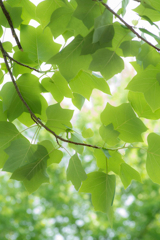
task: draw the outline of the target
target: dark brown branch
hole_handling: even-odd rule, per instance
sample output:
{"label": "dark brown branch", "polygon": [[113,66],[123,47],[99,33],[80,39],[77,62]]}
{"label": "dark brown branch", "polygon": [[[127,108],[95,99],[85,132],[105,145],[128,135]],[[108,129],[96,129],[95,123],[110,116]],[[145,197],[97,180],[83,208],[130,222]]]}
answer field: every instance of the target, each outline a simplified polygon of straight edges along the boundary
{"label": "dark brown branch", "polygon": [[134,28],[126,22],[115,12],[106,4],[102,1],[100,0],[99,1],[100,3],[105,6],[106,10],[107,9],[114,15],[122,22],[123,22],[126,27],[131,31],[139,38],[145,42],[149,45],[154,48],[158,51],[160,51],[160,48],[159,48],[155,46],[144,38],[134,30]]}
{"label": "dark brown branch", "polygon": [[47,71],[42,71],[38,70],[35,68],[29,66],[18,61],[13,58],[4,50],[7,57],[12,61],[13,61],[18,64],[22,66],[30,69],[35,71],[39,73],[43,73]]}
{"label": "dark brown branch", "polygon": [[0,0],[0,5],[3,12],[10,26],[13,37],[14,37],[18,47],[22,52],[23,50],[23,49],[17,36],[14,28],[13,25],[11,18],[9,14],[4,5],[2,0]]}
{"label": "dark brown branch", "polygon": [[[15,80],[12,73],[8,63],[7,58],[8,57],[5,50],[4,49],[2,44],[0,40],[0,49],[2,53],[6,66],[12,81],[14,85],[16,91],[21,100],[26,107],[31,116],[32,120],[33,118],[35,122],[44,128],[53,135],[55,136],[57,142],[57,140],[59,140],[76,145],[80,145],[93,148],[100,149],[101,149],[101,147],[89,144],[84,143],[80,143],[72,141],[65,139],[58,135],[53,131],[42,123],[40,119],[37,117],[36,116],[32,111],[22,96]],[[113,150],[111,149],[106,149],[109,150]]]}

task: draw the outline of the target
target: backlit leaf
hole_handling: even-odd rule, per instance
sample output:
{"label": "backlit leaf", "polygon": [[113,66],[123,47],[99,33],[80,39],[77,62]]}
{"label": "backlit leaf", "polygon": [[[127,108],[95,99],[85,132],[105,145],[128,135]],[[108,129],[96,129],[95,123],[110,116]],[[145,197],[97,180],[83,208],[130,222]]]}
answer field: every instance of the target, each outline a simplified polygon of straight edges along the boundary
{"label": "backlit leaf", "polygon": [[120,133],[119,138],[124,141],[127,142],[137,142],[142,141],[141,134],[142,133],[146,131],[147,129],[141,120],[137,118],[135,114],[130,105],[131,104],[125,103],[124,103],[117,107],[110,106],[109,102],[106,106],[106,107],[102,113],[101,114],[101,119],[102,123],[106,126],[111,123],[113,124],[114,128],[114,130],[118,131]]}
{"label": "backlit leaf", "polygon": [[148,143],[147,157],[146,166],[147,172],[152,181],[156,183],[160,184],[160,136],[154,133],[150,133],[147,139]]}
{"label": "backlit leaf", "polygon": [[116,74],[122,71],[124,67],[124,63],[122,59],[114,52],[107,49],[99,49],[92,55],[93,57],[93,59],[89,67],[90,70],[94,71],[101,72],[102,76],[107,80],[114,76]]}
{"label": "backlit leaf", "polygon": [[134,169],[132,167],[125,163],[122,163],[120,166],[120,177],[122,182],[124,186],[124,188],[127,188],[130,184],[132,180],[135,180],[141,182],[141,178],[139,173]]}
{"label": "backlit leaf", "polygon": [[81,50],[84,43],[84,40],[82,36],[78,35],[70,44],[63,49],[57,54],[50,59],[49,59],[48,63],[55,64],[57,64],[61,73],[66,80],[69,81],[76,76],[78,72],[82,69],[84,70],[88,70],[89,65],[91,61],[91,56],[83,56],[79,54],[81,54]]}
{"label": "backlit leaf", "polygon": [[93,172],[88,174],[87,175],[87,179],[83,182],[79,192],[84,192],[93,194],[92,195],[92,202],[94,207],[96,211],[101,211],[107,213],[109,213],[111,207],[113,203],[115,191],[115,186],[116,182],[115,179],[115,175],[109,175],[102,172]]}
{"label": "backlit leaf", "polygon": [[71,119],[73,114],[73,111],[71,110],[61,108],[60,104],[56,103],[58,104],[51,105],[47,108],[46,112],[47,116],[47,121],[46,126],[47,126],[58,134],[65,131],[66,129],[65,125],[69,127],[71,127],[72,126],[70,122]]}
{"label": "backlit leaf", "polygon": [[87,176],[83,168],[80,160],[77,155],[76,153],[75,155],[73,155],[70,159],[69,164],[67,170],[67,178],[68,182],[70,180],[76,189],[77,190],[78,190],[80,186],[82,181],[86,180]]}

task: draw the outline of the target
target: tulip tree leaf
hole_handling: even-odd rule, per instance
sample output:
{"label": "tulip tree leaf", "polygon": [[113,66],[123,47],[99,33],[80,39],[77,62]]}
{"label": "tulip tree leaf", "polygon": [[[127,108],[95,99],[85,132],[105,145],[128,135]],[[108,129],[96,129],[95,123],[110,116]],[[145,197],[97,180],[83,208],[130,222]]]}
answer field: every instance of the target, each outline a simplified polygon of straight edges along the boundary
{"label": "tulip tree leaf", "polygon": [[32,157],[33,159],[35,158],[37,160],[34,160],[31,162],[22,166],[15,170],[11,176],[11,179],[15,179],[21,181],[23,181],[25,179],[31,180],[39,171],[43,171],[46,176],[48,174],[45,172],[47,165],[48,153],[46,149],[43,146],[39,145],[38,144],[36,151],[37,152],[34,152]]}
{"label": "tulip tree leaf", "polygon": [[20,36],[22,47],[23,45],[23,50],[29,53],[29,58],[33,61],[38,63],[39,64],[44,61],[44,62],[51,58],[51,57],[59,51],[61,45],[57,43],[54,42],[52,38],[53,38],[49,28],[47,28],[44,30],[42,30],[41,26],[35,28],[29,25],[21,25],[21,32]]}
{"label": "tulip tree leaf", "polygon": [[56,164],[60,163],[60,160],[61,162],[63,156],[63,152],[57,149],[53,146],[52,142],[48,140],[45,140],[39,143],[40,145],[45,147],[48,153],[48,155],[47,166],[48,166],[54,163],[58,163]]}
{"label": "tulip tree leaf", "polygon": [[[33,112],[41,114],[41,103],[39,99],[40,98],[41,88],[40,84],[37,77],[35,75],[29,74],[22,74],[16,82],[23,97]],[[24,112],[28,112],[28,111],[24,104],[19,97],[12,83],[8,81],[3,87],[1,91],[1,95],[3,99],[3,110],[6,111],[7,109],[7,117],[8,117],[10,121],[12,121],[18,117]]]}
{"label": "tulip tree leaf", "polygon": [[36,160],[36,156],[34,156],[34,152],[36,151],[36,145],[31,145],[31,144],[28,140],[24,138],[25,139],[17,139],[11,142],[11,145],[4,151],[7,153],[9,157],[6,162],[3,168],[4,171],[13,172],[20,167],[29,163]]}
{"label": "tulip tree leaf", "polygon": [[[57,9],[52,13],[49,24],[47,25],[50,29],[54,38],[56,38],[60,35],[65,31],[68,24],[70,20],[73,13],[73,12],[72,8],[62,7]],[[62,17],[63,15],[63,19]]]}
{"label": "tulip tree leaf", "polygon": [[160,108],[160,87],[158,79],[159,79],[157,74],[160,72],[159,68],[159,64],[157,67],[152,66],[148,66],[145,70],[138,73],[129,83],[127,87],[127,89],[135,92],[139,92],[143,93],[145,98],[147,102],[151,108],[153,112]]}
{"label": "tulip tree leaf", "polygon": [[70,179],[76,189],[77,190],[78,190],[80,186],[82,181],[86,180],[87,176],[82,166],[80,159],[79,159],[77,154],[73,155],[70,159],[69,164],[67,170],[67,178],[68,182]]}
{"label": "tulip tree leaf", "polygon": [[150,133],[147,139],[148,143],[147,157],[146,166],[147,172],[152,181],[156,183],[160,184],[160,136],[154,133]]}
{"label": "tulip tree leaf", "polygon": [[109,151],[109,153],[111,157],[107,160],[108,166],[108,172],[112,171],[113,172],[118,175],[120,175],[120,169],[121,163],[124,163],[124,159],[123,161],[121,154],[119,152],[115,151]]}
{"label": "tulip tree leaf", "polygon": [[13,124],[9,122],[4,121],[0,121],[0,149],[4,149],[8,147],[13,139],[14,140],[21,138],[20,139],[24,138],[21,134],[17,129],[14,124]]}
{"label": "tulip tree leaf", "polygon": [[81,50],[84,43],[84,40],[82,36],[78,35],[70,44],[63,49],[57,54],[50,59],[49,58],[48,63],[53,64],[57,64],[62,75],[67,81],[69,81],[76,76],[81,69],[86,70],[88,70],[89,65],[91,61],[91,56],[85,56],[81,55]]}
{"label": "tulip tree leaf", "polygon": [[82,136],[85,138],[89,138],[93,136],[94,134],[91,128],[86,128],[88,129],[84,128],[82,132]]}
{"label": "tulip tree leaf", "polygon": [[103,140],[108,144],[112,146],[116,145],[119,142],[118,137],[120,133],[121,132],[116,131],[116,129],[115,131],[112,123],[110,123],[110,124],[106,126],[102,125],[99,130],[99,132]]}
{"label": "tulip tree leaf", "polygon": [[49,92],[51,93],[53,97],[57,102],[61,102],[62,101],[64,97],[72,98],[73,96],[73,95],[69,87],[68,88],[68,84],[64,77],[58,72],[57,72],[50,78],[44,78],[41,83],[44,88]]}
{"label": "tulip tree leaf", "polygon": [[[22,8],[20,7],[12,7],[7,3],[5,1],[4,5],[10,16],[12,20],[13,24],[15,28],[18,28],[22,21],[21,15],[22,13]],[[5,15],[4,14],[2,10],[2,8],[0,8],[0,25],[6,27],[6,28],[10,28],[10,26],[7,20]]]}
{"label": "tulip tree leaf", "polygon": [[108,85],[104,78],[99,78],[95,77],[95,76],[83,71],[80,71],[77,76],[70,81],[69,84],[73,92],[75,92],[83,96],[89,100],[90,97],[93,89],[96,88],[108,94],[110,94],[110,90]]}
{"label": "tulip tree leaf", "polygon": [[127,142],[137,142],[142,141],[141,133],[145,132],[147,129],[141,120],[137,118],[129,103],[124,103],[117,107],[114,107],[109,104],[107,104],[105,109],[104,110],[101,114],[101,119],[102,123],[106,126],[111,123],[113,124],[114,128],[114,130],[118,131],[120,133],[119,138],[124,141]]}
{"label": "tulip tree leaf", "polygon": [[91,0],[85,1],[87,0],[76,0],[76,1],[78,5],[74,13],[74,16],[79,19],[83,21],[83,22],[87,27],[89,29],[92,27],[94,23],[94,19],[100,15],[101,14],[101,10],[97,3]]}
{"label": "tulip tree leaf", "polygon": [[49,183],[49,178],[47,174],[46,176],[46,172],[43,171],[43,169],[41,170],[36,173],[35,174],[32,178],[33,179],[29,180],[27,178],[23,180],[23,183],[29,194],[30,194],[37,190],[41,185],[41,184],[45,183]]}
{"label": "tulip tree leaf", "polygon": [[73,114],[73,111],[71,110],[61,108],[60,104],[58,102],[57,104],[51,105],[47,108],[46,112],[47,116],[47,121],[46,126],[48,127],[52,130],[58,134],[65,131],[66,129],[65,125],[69,127],[73,127],[72,126],[70,122],[71,119]]}
{"label": "tulip tree leaf", "polygon": [[115,175],[109,175],[102,172],[94,172],[87,174],[87,179],[83,182],[79,192],[84,192],[93,194],[92,195],[92,202],[94,207],[96,211],[101,211],[107,213],[109,213],[111,207],[113,203],[115,191],[115,186],[116,182]]}
{"label": "tulip tree leaf", "polygon": [[112,25],[113,20],[113,16],[111,12],[106,9],[105,9],[102,15],[96,18],[94,26],[95,28],[93,36],[93,43],[95,43],[99,41],[100,43],[101,44],[105,42],[107,42],[111,41],[114,35],[114,29]]}
{"label": "tulip tree leaf", "polygon": [[156,66],[160,61],[160,56],[158,52],[153,48],[147,44],[143,44],[141,47],[141,49],[137,57],[137,60],[139,60],[144,68],[144,69],[148,67],[150,65],[152,65],[156,67]]}
{"label": "tulip tree leaf", "polygon": [[73,93],[72,103],[73,103],[80,111],[85,101],[85,99],[82,95],[75,93]]}
{"label": "tulip tree leaf", "polygon": [[120,177],[125,189],[128,187],[133,179],[137,181],[141,182],[141,178],[139,173],[134,169],[132,167],[125,163],[122,163],[120,166]]}
{"label": "tulip tree leaf", "polygon": [[107,80],[114,76],[116,74],[122,71],[124,67],[124,63],[122,59],[114,52],[107,49],[99,49],[92,55],[93,57],[93,59],[90,65],[89,69],[94,71],[101,72],[102,76]]}
{"label": "tulip tree leaf", "polygon": [[160,119],[160,109],[157,109],[154,113],[151,108],[147,102],[145,98],[143,93],[138,92],[134,92],[130,91],[129,90],[128,99],[132,106],[134,110],[138,115],[140,117],[144,117],[142,118],[157,120],[155,119]]}
{"label": "tulip tree leaf", "polygon": [[[61,7],[65,7],[65,4],[63,0],[48,0],[40,2],[36,8],[36,16],[41,24],[43,28],[49,23],[50,19],[50,18],[52,14],[57,8]],[[45,12],[44,10],[45,8]]]}

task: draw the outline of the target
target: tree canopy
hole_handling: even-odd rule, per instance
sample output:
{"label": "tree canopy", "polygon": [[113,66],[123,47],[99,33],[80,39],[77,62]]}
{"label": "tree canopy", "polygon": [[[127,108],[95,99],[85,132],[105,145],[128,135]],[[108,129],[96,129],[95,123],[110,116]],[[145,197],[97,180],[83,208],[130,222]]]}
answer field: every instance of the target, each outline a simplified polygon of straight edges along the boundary
{"label": "tree canopy", "polygon": [[[65,163],[66,179],[71,182],[77,191],[91,194],[92,203],[95,210],[106,213],[110,222],[112,224],[114,200],[116,192],[116,181],[127,189],[133,179],[141,183],[149,178],[155,183],[160,184],[160,137],[158,132],[150,125],[160,118],[160,40],[159,36],[140,25],[141,21],[151,25],[154,30],[159,29],[158,22],[160,18],[160,4],[158,0],[137,1],[137,7],[133,10],[139,15],[139,21],[133,19],[132,26],[125,20],[125,16],[129,1],[123,0],[117,11],[113,10],[107,3],[100,0],[47,0],[40,2],[37,6],[28,0],[4,1],[0,0],[0,51],[1,62],[0,75],[1,90],[0,95],[0,166],[3,171],[10,173],[11,179],[23,182],[28,193],[34,193],[43,183],[49,183],[52,176],[47,173],[47,169],[51,168],[52,164],[60,164],[64,154],[69,155],[69,161]],[[125,82],[125,86],[121,83],[127,97],[119,101],[118,105],[114,103],[110,88],[115,75],[122,72],[125,66],[125,60],[128,56],[134,59],[131,63],[136,72],[135,76]],[[78,129],[75,128],[75,118],[81,119],[85,99],[90,100],[93,89],[97,89],[109,97],[95,125],[91,113],[86,114],[79,125]],[[9,40],[5,41],[5,32],[10,30]],[[133,163],[131,155],[136,148],[137,152]],[[59,35],[65,41],[64,45],[57,41]],[[116,93],[117,100],[122,98],[121,91]],[[32,26],[31,19],[38,23],[37,27]],[[87,163],[87,156],[92,156],[92,161]],[[143,166],[142,172],[141,162]]]}

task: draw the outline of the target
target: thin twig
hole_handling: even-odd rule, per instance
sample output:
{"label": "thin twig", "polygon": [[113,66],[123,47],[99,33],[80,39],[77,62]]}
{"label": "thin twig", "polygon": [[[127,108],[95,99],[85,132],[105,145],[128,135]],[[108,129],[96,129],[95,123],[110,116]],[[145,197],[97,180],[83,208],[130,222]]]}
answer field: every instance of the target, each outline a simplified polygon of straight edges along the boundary
{"label": "thin twig", "polygon": [[101,4],[105,6],[106,10],[107,9],[114,15],[122,22],[124,23],[126,27],[130,30],[139,38],[145,42],[149,45],[154,48],[158,51],[160,51],[160,48],[159,48],[155,46],[144,38],[134,30],[134,28],[126,22],[115,12],[110,8],[107,4],[100,0],[98,0]]}
{"label": "thin twig", "polygon": [[11,18],[9,14],[4,5],[2,0],[0,0],[0,5],[3,12],[10,26],[13,37],[14,37],[18,47],[22,52],[23,50],[23,49],[17,36],[14,28],[13,25]]}
{"label": "thin twig", "polygon": [[[24,99],[21,94],[17,84],[14,78],[8,63],[7,60],[7,56],[6,51],[5,51],[1,42],[0,40],[0,49],[3,55],[4,60],[8,71],[15,88],[16,91],[21,100],[26,107],[30,114],[32,119],[34,119],[34,120],[38,126],[39,125],[40,125],[53,135],[55,136],[56,140],[58,139],[64,142],[70,143],[76,145],[80,145],[93,148],[100,149],[101,149],[101,147],[89,144],[84,143],[80,143],[65,139],[58,135],[53,131],[42,123],[40,119],[37,117],[36,116],[32,111],[25,100]],[[106,150],[110,150],[112,149],[108,149]]]}
{"label": "thin twig", "polygon": [[6,56],[12,61],[13,61],[18,64],[22,66],[30,69],[35,71],[39,73],[43,73],[43,71],[38,70],[35,68],[29,66],[18,61],[13,58],[6,52]]}

